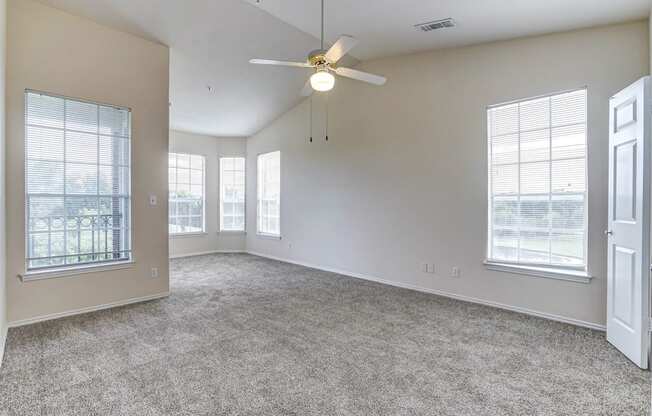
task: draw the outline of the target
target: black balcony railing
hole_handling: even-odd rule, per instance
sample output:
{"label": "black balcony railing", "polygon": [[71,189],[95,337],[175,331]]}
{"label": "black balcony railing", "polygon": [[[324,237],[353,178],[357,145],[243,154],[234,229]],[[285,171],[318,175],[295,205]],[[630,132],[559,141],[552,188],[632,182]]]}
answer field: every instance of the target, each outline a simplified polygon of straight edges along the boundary
{"label": "black balcony railing", "polygon": [[75,264],[116,259],[124,259],[125,252],[129,252],[127,245],[126,236],[127,230],[123,223],[123,215],[104,214],[106,215],[45,216],[39,217],[30,217],[28,231],[31,244],[29,251],[28,261],[32,264],[48,263],[45,261],[50,259],[53,264]]}

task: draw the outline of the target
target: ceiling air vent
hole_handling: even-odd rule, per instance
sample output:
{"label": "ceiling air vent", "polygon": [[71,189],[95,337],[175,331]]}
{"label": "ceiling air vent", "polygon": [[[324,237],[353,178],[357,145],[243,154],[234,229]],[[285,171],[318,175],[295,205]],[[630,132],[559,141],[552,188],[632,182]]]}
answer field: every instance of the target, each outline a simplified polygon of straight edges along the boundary
{"label": "ceiling air vent", "polygon": [[454,21],[451,17],[446,19],[438,20],[424,23],[415,25],[414,27],[419,30],[424,32],[428,32],[436,30],[455,27],[456,26]]}

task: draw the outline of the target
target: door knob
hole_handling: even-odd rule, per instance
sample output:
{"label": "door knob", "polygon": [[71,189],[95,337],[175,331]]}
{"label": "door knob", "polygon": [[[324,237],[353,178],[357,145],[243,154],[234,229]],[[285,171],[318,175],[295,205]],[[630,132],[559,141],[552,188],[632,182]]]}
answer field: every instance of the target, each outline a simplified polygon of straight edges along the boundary
{"label": "door knob", "polygon": [[613,231],[611,230],[605,230],[604,233],[606,235],[611,236],[613,235]]}

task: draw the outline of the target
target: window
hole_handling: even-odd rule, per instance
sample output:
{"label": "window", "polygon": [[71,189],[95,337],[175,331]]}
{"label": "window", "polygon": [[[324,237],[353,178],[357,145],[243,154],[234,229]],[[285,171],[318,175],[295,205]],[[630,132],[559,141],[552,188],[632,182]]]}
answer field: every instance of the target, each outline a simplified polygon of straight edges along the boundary
{"label": "window", "polygon": [[205,156],[176,153],[169,153],[169,168],[168,172],[169,186],[169,234],[184,234],[201,233],[205,231],[204,210],[204,194]]}
{"label": "window", "polygon": [[245,158],[239,157],[230,157],[228,158],[220,158],[220,231],[245,231]]}
{"label": "window", "polygon": [[587,139],[587,91],[582,89],[571,92],[531,99],[493,107],[488,110],[489,200],[488,260],[503,263],[573,269],[586,269],[587,215],[586,159]]}
{"label": "window", "polygon": [[257,161],[257,172],[258,176],[257,191],[257,225],[259,234],[280,237],[280,151],[259,155]]}
{"label": "window", "polygon": [[130,110],[123,108],[55,96],[28,90],[25,94],[26,188],[26,270],[129,260],[131,256],[130,233]]}

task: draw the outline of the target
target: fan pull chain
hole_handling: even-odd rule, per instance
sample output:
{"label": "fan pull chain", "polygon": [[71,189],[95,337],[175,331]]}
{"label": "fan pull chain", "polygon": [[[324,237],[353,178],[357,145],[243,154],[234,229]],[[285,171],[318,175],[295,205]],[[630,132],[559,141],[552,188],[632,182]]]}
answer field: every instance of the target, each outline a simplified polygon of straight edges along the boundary
{"label": "fan pull chain", "polygon": [[326,131],[325,140],[328,141],[329,139],[328,135],[329,121],[329,97],[330,93],[326,93]]}
{"label": "fan pull chain", "polygon": [[309,127],[310,129],[309,140],[311,144],[313,141],[312,133],[313,131],[313,96],[311,96],[310,99],[310,116]]}

